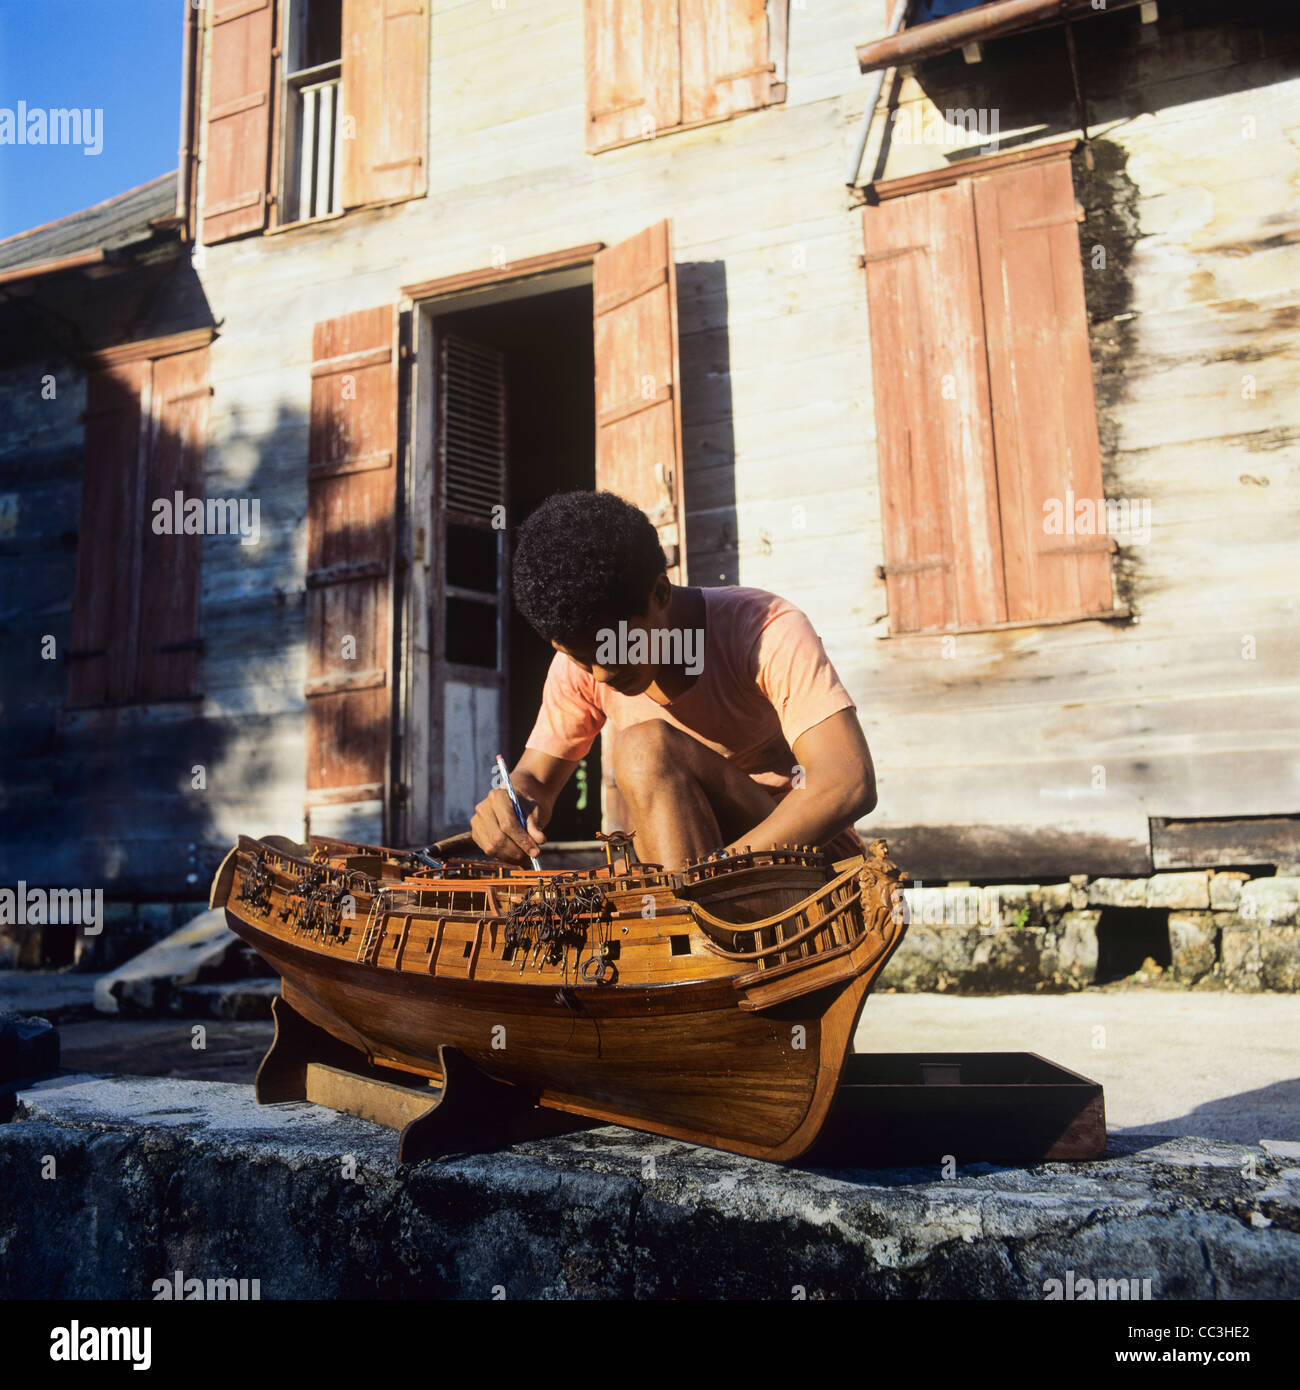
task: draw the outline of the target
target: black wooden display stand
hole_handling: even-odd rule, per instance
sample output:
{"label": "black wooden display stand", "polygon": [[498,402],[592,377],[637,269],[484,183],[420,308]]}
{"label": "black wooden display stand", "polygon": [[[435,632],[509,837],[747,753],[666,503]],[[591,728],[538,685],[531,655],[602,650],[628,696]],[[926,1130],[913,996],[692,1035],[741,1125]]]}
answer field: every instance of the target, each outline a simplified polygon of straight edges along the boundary
{"label": "black wooden display stand", "polygon": [[306,1100],[400,1130],[398,1161],[411,1163],[448,1154],[488,1152],[529,1140],[591,1127],[593,1121],[537,1106],[527,1091],[489,1077],[455,1047],[440,1047],[441,1083],[369,1064],[362,1054],[302,1017],[283,997],[276,997],[272,1005],[276,1029],[274,1039],[256,1074],[255,1093],[259,1104]]}

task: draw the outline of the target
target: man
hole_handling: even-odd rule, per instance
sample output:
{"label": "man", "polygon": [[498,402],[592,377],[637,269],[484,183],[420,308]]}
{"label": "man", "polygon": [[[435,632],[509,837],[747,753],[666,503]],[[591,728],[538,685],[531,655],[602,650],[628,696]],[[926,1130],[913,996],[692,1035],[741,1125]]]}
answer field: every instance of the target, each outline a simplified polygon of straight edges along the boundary
{"label": "man", "polygon": [[539,849],[557,797],[607,720],[614,730],[614,780],[626,804],[639,858],[672,870],[713,851],[818,843],[838,858],[861,851],[852,824],[876,806],[873,763],[855,709],[807,618],[785,600],[758,589],[681,587],[670,583],[658,535],[646,515],[610,492],[572,492],[552,496],[531,515],[518,534],[513,565],[515,600],[523,616],[555,650],[536,723],[511,776],[528,819],[522,828],[504,788],[493,790],[476,808],[471,827],[474,840],[487,855],[522,864]]}

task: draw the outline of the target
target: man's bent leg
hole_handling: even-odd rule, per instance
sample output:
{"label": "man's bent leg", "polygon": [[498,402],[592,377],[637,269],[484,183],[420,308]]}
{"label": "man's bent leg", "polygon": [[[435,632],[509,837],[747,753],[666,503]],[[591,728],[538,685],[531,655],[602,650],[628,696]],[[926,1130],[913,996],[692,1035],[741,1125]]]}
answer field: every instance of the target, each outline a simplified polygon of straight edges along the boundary
{"label": "man's bent leg", "polygon": [[669,870],[680,870],[688,859],[695,859],[742,835],[770,815],[773,804],[770,792],[704,744],[663,721],[654,719],[619,731],[614,741],[614,770],[616,783],[631,816],[638,854],[642,861],[661,864]]}

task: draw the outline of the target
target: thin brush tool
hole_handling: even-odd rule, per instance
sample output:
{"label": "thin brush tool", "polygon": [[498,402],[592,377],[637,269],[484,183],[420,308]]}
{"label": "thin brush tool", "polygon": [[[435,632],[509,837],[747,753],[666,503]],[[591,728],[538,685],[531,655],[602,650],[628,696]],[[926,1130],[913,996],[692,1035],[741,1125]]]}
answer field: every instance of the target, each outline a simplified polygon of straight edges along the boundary
{"label": "thin brush tool", "polygon": [[[510,777],[506,764],[502,755],[498,754],[495,761],[501,777],[513,805],[518,820],[527,835],[527,821]],[[541,870],[540,860],[535,856],[529,856],[534,870]]]}

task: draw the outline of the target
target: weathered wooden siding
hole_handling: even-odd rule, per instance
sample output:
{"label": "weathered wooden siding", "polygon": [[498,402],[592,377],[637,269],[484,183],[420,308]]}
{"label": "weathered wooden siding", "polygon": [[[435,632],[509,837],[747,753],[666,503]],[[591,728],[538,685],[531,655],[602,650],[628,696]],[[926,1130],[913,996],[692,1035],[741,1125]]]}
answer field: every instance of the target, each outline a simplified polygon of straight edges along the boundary
{"label": "weathered wooden siding", "polygon": [[[1112,856],[1122,868],[1126,838],[1135,870],[1146,854],[1148,816],[1247,815],[1300,810],[1297,722],[1300,645],[1294,583],[1300,422],[1295,412],[1300,228],[1294,193],[1299,166],[1293,133],[1300,104],[1296,37],[1284,36],[1281,6],[1247,5],[1239,26],[1210,24],[1211,6],[1182,6],[1186,23],[1081,25],[1076,33],[1095,142],[1094,171],[1076,159],[1076,187],[1086,215],[1080,235],[1107,496],[1149,501],[1151,532],[1145,544],[1119,537],[1116,597],[1134,608],[1131,626],[1092,623],[976,636],[882,641],[862,672],[883,769],[879,821],[935,827],[974,823],[1066,831],[1066,839],[1040,834],[1049,856],[1077,853],[1076,872]],[[1002,141],[1070,134],[1072,106],[1054,110],[1045,94],[1069,88],[1059,40],[1042,34],[1006,45],[1016,80],[989,62],[903,82],[885,178],[937,167],[980,140],[957,138],[946,148],[917,138],[938,108],[1001,109]],[[865,168],[874,168],[887,117],[878,113]],[[950,838],[933,830],[926,839],[940,851]]]}
{"label": "weathered wooden siding", "polygon": [[[869,83],[856,72],[854,45],[884,31],[884,4],[826,0],[791,12],[786,103],[720,123],[593,155],[586,153],[582,8],[568,0],[512,0],[506,8],[433,0],[431,20],[427,197],[314,225],[198,249],[197,269],[221,333],[211,348],[208,495],[260,498],[263,535],[257,547],[203,540],[203,712],[194,747],[169,746],[157,726],[138,738],[177,780],[200,755],[209,762],[203,834],[215,844],[238,833],[302,829],[308,416],[313,323],[399,299],[400,285],[597,240],[611,245],[671,216],[678,283],[687,533],[692,582],[753,584],[782,592],[809,612],[859,704],[877,761],[882,801],[870,824],[900,831],[926,875],[1004,874],[1026,865],[1025,844],[1041,849],[1032,873],[1143,866],[1149,818],[1296,812],[1300,795],[1294,566],[1297,464],[1294,400],[1300,97],[1296,40],[1252,17],[1282,14],[1282,6],[1187,7],[1146,34],[1131,14],[1080,25],[1078,37],[1096,140],[1095,170],[1078,169],[1085,282],[1107,494],[1151,501],[1150,541],[1120,541],[1116,594],[1135,611],[1132,625],[1089,623],[957,636],[888,637],[872,383],[860,215],[841,182]],[[987,45],[985,64],[931,67],[901,85],[902,109],[999,108],[1001,138],[1060,139],[1075,127],[1058,32]],[[944,164],[958,146],[894,139],[880,173],[891,178]],[[139,837],[166,835],[173,804],[161,798],[130,812]],[[883,122],[879,116],[863,172],[871,173]]]}
{"label": "weathered wooden siding", "polygon": [[[1106,268],[1084,261],[1108,495],[1151,499],[1150,543],[1121,543],[1116,583],[1137,617],[1130,627],[1092,623],[943,638],[887,636],[870,360],[860,226],[841,181],[867,84],[854,70],[853,45],[872,34],[871,5],[822,4],[792,13],[786,105],[592,156],[585,152],[583,37],[579,9],[560,0],[520,1],[501,11],[475,2],[432,6],[428,197],[396,208],[207,250],[202,278],[225,329],[213,350],[215,424],[229,451],[264,449],[276,487],[263,511],[295,562],[291,577],[259,555],[235,557],[251,590],[301,584],[301,481],[311,321],[397,297],[398,285],[600,238],[610,244],[671,216],[678,264],[689,564],[695,583],[751,583],[785,593],[809,611],[861,706],[881,774],[876,825],[984,828],[1005,873],[1017,834],[1041,835],[1061,870],[1143,861],[1149,815],[1245,814],[1296,810],[1296,614],[1291,593],[1295,471],[1291,331],[1299,264],[1292,186],[1300,161],[1287,131],[1300,117],[1295,45],[1230,26],[1162,25],[1158,37],[1119,17],[1078,31],[1098,144],[1097,170],[1082,180],[1082,247],[1106,246]],[[946,68],[939,106],[1002,107],[1001,137],[1059,138],[1074,128],[1065,70],[1024,82],[1060,44],[1060,33],[1015,40],[979,67]],[[942,164],[954,147],[894,139],[882,172],[889,178]],[[952,873],[979,872],[959,831],[950,836]],[[904,81],[901,105],[927,110],[925,89]],[[301,703],[293,678],[276,685],[286,713]],[[233,577],[206,575],[209,604]],[[879,116],[864,169],[870,171],[883,122]]]}

